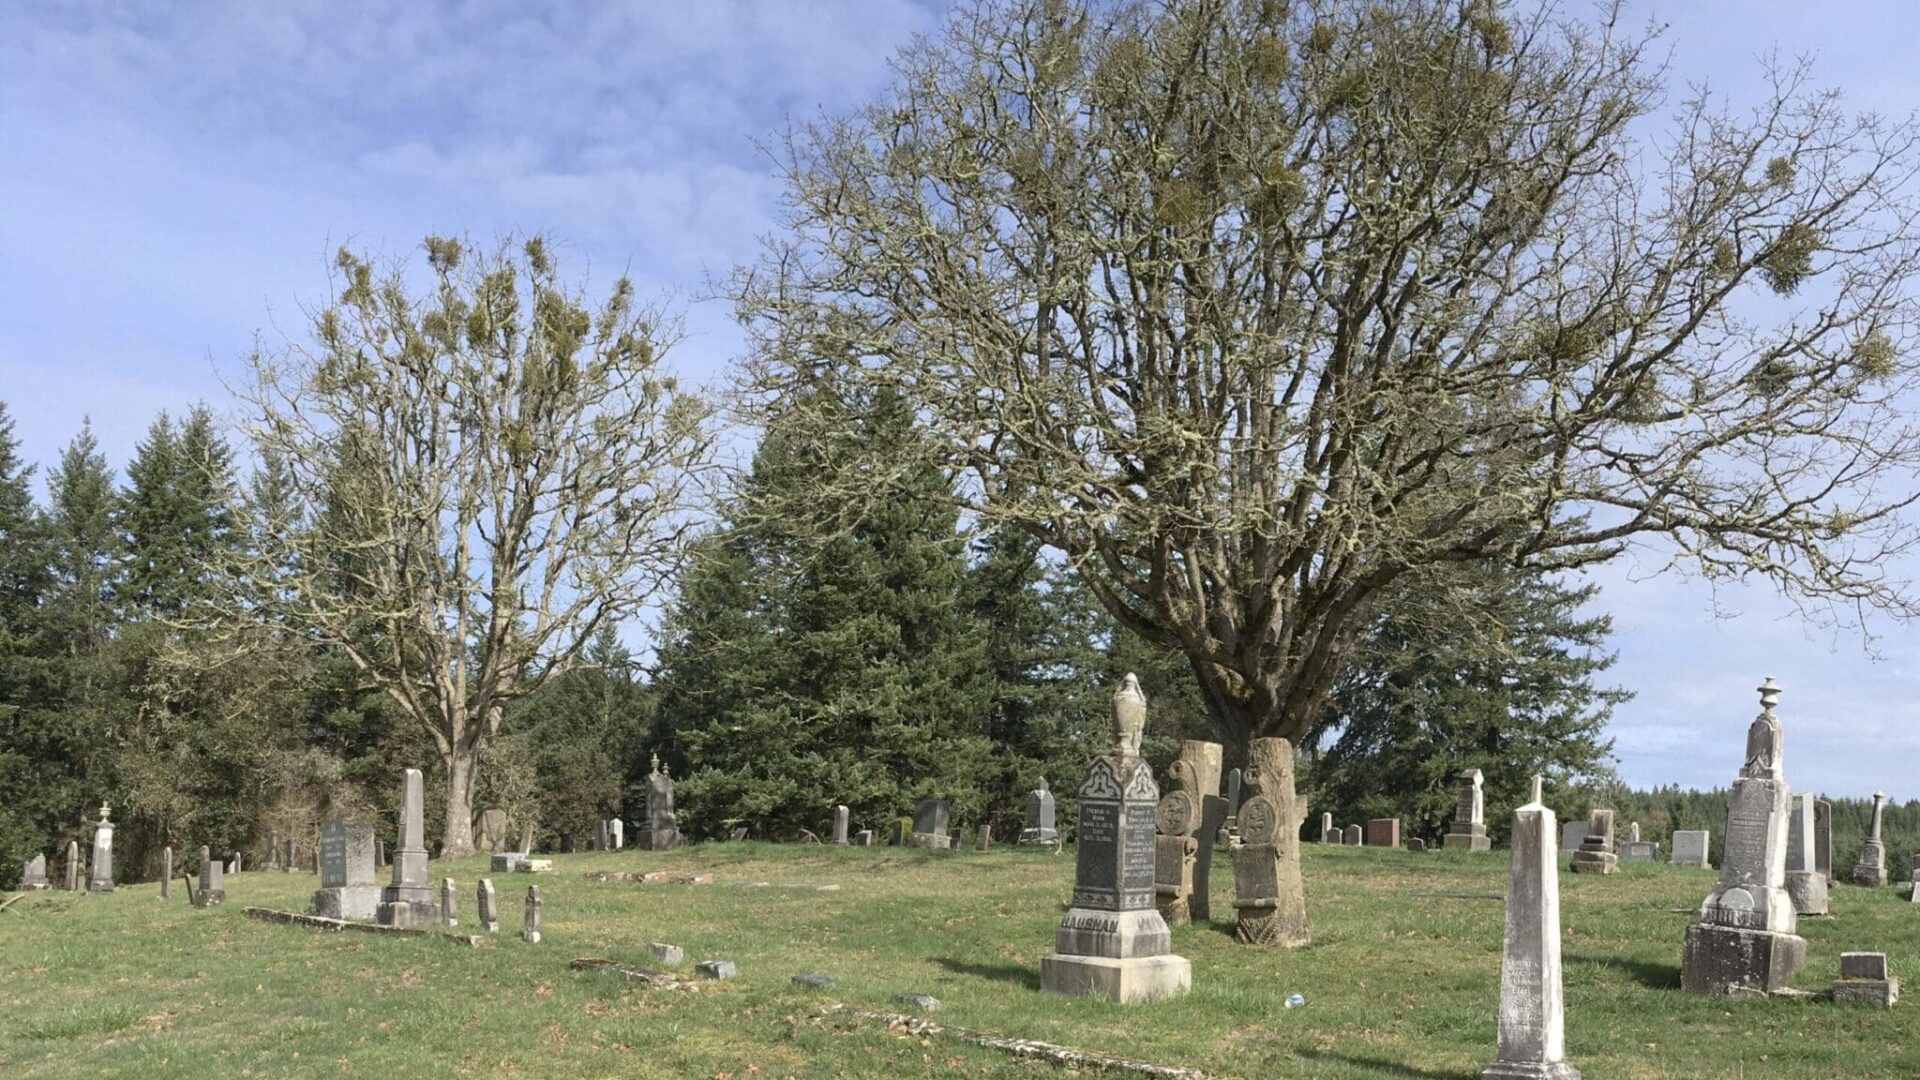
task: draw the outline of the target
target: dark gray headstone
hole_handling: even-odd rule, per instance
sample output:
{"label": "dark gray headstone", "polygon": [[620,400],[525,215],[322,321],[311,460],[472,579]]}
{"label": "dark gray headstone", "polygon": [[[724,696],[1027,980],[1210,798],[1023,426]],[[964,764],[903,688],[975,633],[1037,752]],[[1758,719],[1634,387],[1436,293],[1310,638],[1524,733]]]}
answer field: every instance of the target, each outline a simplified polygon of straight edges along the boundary
{"label": "dark gray headstone", "polygon": [[1043,776],[1038,779],[1036,788],[1028,794],[1023,828],[1020,838],[1021,844],[1055,844],[1059,839],[1056,824],[1056,807],[1055,798],[1049,789],[1047,779]]}
{"label": "dark gray headstone", "polygon": [[916,804],[913,815],[913,832],[917,838],[923,836],[934,836],[947,837],[950,831],[948,802],[943,799],[923,798]]}
{"label": "dark gray headstone", "polygon": [[498,916],[495,889],[490,879],[481,879],[476,889],[476,917],[483,932],[492,933],[498,931]]}
{"label": "dark gray headstone", "polygon": [[541,939],[541,913],[542,903],[537,885],[530,885],[527,889],[521,934],[522,940],[531,943],[539,943]]}

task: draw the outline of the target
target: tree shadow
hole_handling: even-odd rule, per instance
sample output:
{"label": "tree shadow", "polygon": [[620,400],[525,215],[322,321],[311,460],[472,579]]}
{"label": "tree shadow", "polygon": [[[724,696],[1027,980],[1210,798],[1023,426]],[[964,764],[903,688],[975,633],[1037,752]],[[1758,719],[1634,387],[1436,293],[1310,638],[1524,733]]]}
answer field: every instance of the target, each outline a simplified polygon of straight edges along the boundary
{"label": "tree shadow", "polygon": [[949,957],[931,957],[931,961],[951,973],[973,976],[995,981],[1017,984],[1033,990],[1040,989],[1040,977],[1038,971],[1023,965],[1008,963],[976,963]]}
{"label": "tree shadow", "polygon": [[1424,1080],[1478,1080],[1479,1074],[1478,1070],[1463,1072],[1421,1069],[1401,1063],[1378,1058],[1301,1047],[1294,1051],[1300,1057],[1342,1063],[1348,1066],[1367,1070],[1376,1075],[1386,1077],[1420,1078]]}
{"label": "tree shadow", "polygon": [[1562,958],[1568,962],[1587,964],[1618,970],[1649,989],[1681,989],[1682,977],[1679,965],[1638,960],[1616,956],[1567,955]]}

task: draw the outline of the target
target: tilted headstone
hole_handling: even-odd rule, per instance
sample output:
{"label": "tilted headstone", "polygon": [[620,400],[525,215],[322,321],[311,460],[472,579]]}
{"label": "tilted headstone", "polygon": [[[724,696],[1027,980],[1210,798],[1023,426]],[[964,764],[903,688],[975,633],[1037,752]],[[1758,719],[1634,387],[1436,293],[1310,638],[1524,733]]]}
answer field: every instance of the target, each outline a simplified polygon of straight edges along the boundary
{"label": "tilted headstone", "polygon": [[1789,802],[1785,887],[1797,916],[1826,915],[1829,905],[1829,892],[1826,877],[1817,869],[1815,799],[1811,793],[1792,794]]}
{"label": "tilted headstone", "polygon": [[1815,834],[1815,870],[1825,878],[1830,888],[1834,880],[1832,858],[1831,803],[1825,800],[1815,799],[1814,804]]}
{"label": "tilted headstone", "polygon": [[331,818],[322,824],[320,843],[320,888],[310,896],[310,912],[318,916],[349,920],[365,920],[374,918],[383,892],[377,882],[374,829],[372,823]]}
{"label": "tilted headstone", "polygon": [[114,826],[109,820],[110,807],[103,803],[99,810],[100,819],[94,828],[91,865],[87,885],[89,893],[105,893],[114,891],[112,841]]}
{"label": "tilted headstone", "polygon": [[1020,844],[1057,844],[1059,839],[1056,823],[1056,804],[1045,777],[1040,776],[1035,787],[1027,796],[1024,825],[1020,838]]}
{"label": "tilted headstone", "polygon": [[847,845],[849,841],[850,809],[845,805],[837,805],[834,810],[832,840],[835,845]]}
{"label": "tilted headstone", "polygon": [[17,892],[48,890],[51,886],[47,876],[47,861],[44,853],[37,853],[33,858],[26,861]]}
{"label": "tilted headstone", "polygon": [[1397,848],[1401,846],[1401,821],[1397,818],[1369,819],[1367,826],[1366,841],[1367,846]]}
{"label": "tilted headstone", "polygon": [[476,892],[476,916],[481,930],[486,933],[493,933],[498,931],[498,918],[495,889],[491,879],[480,879]]}
{"label": "tilted headstone", "polygon": [[526,893],[521,936],[522,940],[529,943],[539,943],[541,939],[541,913],[542,903],[537,885],[530,885]]}
{"label": "tilted headstone", "polygon": [[1489,851],[1491,846],[1486,827],[1484,813],[1484,775],[1480,769],[1467,769],[1460,774],[1460,785],[1453,817],[1448,830],[1442,841],[1443,848],[1476,851]]}
{"label": "tilted headstone", "polygon": [[1333,824],[1333,815],[1329,812],[1323,812],[1320,821],[1320,843],[1338,845],[1343,842],[1343,832]]}
{"label": "tilted headstone", "polygon": [[1885,846],[1882,837],[1883,814],[1886,797],[1883,792],[1875,792],[1869,832],[1851,874],[1854,884],[1869,887],[1883,887],[1888,883]]}
{"label": "tilted headstone", "polygon": [[1710,854],[1710,830],[1675,830],[1671,836],[1672,850],[1668,865],[1691,866],[1711,869]]}
{"label": "tilted headstone", "polygon": [[171,884],[173,876],[173,850],[171,846],[163,847],[162,858],[162,867],[159,885],[159,898],[167,901],[171,896]]}
{"label": "tilted headstone", "polygon": [[1498,1047],[1495,1061],[1480,1074],[1484,1080],[1578,1080],[1580,1073],[1565,1057],[1564,1009],[1555,814],[1541,802],[1541,783],[1535,777],[1532,800],[1513,812],[1509,880],[1497,1026]]}
{"label": "tilted headstone", "polygon": [[916,804],[913,813],[912,828],[909,846],[942,849],[951,847],[949,816],[949,804],[945,799],[921,798]]}
{"label": "tilted headstone", "polygon": [[428,856],[424,842],[424,796],[423,777],[420,770],[408,768],[404,773],[399,842],[392,854],[393,862],[391,883],[382,889],[374,920],[383,925],[401,926],[432,923],[439,916],[428,876]]}
{"label": "tilted headstone", "polygon": [[1618,857],[1615,851],[1615,811],[1604,808],[1596,808],[1590,812],[1586,831],[1579,848],[1571,857],[1571,870],[1576,873],[1611,874],[1617,870]]}
{"label": "tilted headstone", "polygon": [[1260,738],[1250,744],[1243,782],[1243,797],[1238,818],[1238,845],[1234,848],[1236,936],[1242,943],[1296,948],[1310,940],[1299,860],[1299,819],[1296,805],[1293,746],[1285,739]]}
{"label": "tilted headstone", "polygon": [[641,835],[643,849],[656,851],[672,849],[682,845],[683,839],[677,825],[677,815],[674,809],[674,782],[671,777],[670,766],[661,766],[657,753],[652,755],[651,771],[648,778],[647,799],[648,827]]}
{"label": "tilted headstone", "polygon": [[744,841],[747,837],[749,829],[745,826],[737,826],[730,832],[730,840],[736,842]]}
{"label": "tilted headstone", "polygon": [[440,899],[440,912],[442,925],[450,928],[458,926],[456,882],[450,877],[443,877],[441,882]]}
{"label": "tilted headstone", "polygon": [[1351,846],[1362,846],[1364,842],[1364,829],[1358,824],[1350,824],[1345,829],[1343,835],[1343,844]]}
{"label": "tilted headstone", "polygon": [[195,907],[205,907],[220,904],[225,899],[223,866],[220,860],[211,856],[210,848],[203,846],[200,853],[199,886],[193,897]]}
{"label": "tilted headstone", "polygon": [[1071,905],[1056,930],[1055,951],[1041,958],[1042,990],[1078,996],[1098,996],[1122,1003],[1149,1001],[1185,993],[1191,986],[1191,962],[1171,953],[1171,932],[1154,903],[1155,811],[1160,795],[1149,764],[1138,754],[1146,719],[1146,703],[1135,676],[1129,674],[1115,696],[1115,745],[1111,752],[1091,759],[1086,781],[1080,786],[1075,885]]}
{"label": "tilted headstone", "polygon": [[1805,960],[1806,940],[1796,935],[1797,924],[1792,902],[1785,888],[1788,789],[1783,770],[1781,725],[1774,714],[1780,688],[1768,677],[1759,689],[1763,710],[1748,729],[1745,760],[1729,794],[1724,850],[1718,883],[1702,904],[1700,920],[1687,929],[1682,958],[1682,989],[1699,994],[1768,994],[1781,991]]}

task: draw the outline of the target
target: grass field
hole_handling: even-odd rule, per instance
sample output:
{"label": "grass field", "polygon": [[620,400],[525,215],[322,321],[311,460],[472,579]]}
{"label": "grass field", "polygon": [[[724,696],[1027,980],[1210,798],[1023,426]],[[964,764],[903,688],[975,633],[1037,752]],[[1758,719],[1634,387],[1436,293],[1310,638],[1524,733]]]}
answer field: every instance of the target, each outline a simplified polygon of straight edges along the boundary
{"label": "grass field", "polygon": [[[502,931],[483,949],[439,939],[324,933],[244,919],[246,905],[303,910],[316,876],[255,871],[227,878],[227,905],[199,911],[144,884],[101,896],[43,892],[0,912],[0,1077],[302,1076],[773,1077],[1048,1076],[1067,1071],[942,1036],[917,1036],[822,1011],[825,1002],[894,1012],[893,994],[920,991],[941,999],[938,1022],[1235,1077],[1472,1078],[1493,1056],[1506,856],[1309,846],[1305,871],[1315,943],[1291,953],[1238,946],[1228,931],[1231,874],[1216,863],[1215,925],[1177,928],[1175,948],[1193,961],[1194,992],[1176,1001],[1125,1007],[1040,993],[1037,974],[1072,879],[1072,855],[1007,849],[978,854],[737,843],[672,852],[559,855],[553,875],[498,875]],[[1920,1077],[1920,1027],[1906,1003],[1888,1012],[1835,1006],[1821,999],[1728,1001],[1682,994],[1678,966],[1683,929],[1714,876],[1709,871],[1627,863],[1617,876],[1561,876],[1569,1055],[1588,1077]],[[1920,950],[1920,911],[1891,891],[1835,886],[1832,917],[1800,921],[1811,957],[1795,985],[1824,991],[1844,949],[1887,950],[1897,975]],[[694,991],[643,988],[608,972],[570,972],[570,959],[595,955],[649,966],[648,941],[683,945],[688,959],[735,958],[740,978]],[[712,885],[605,883],[583,879],[582,871],[656,869],[708,871]],[[486,863],[478,857],[431,866],[459,883],[463,933],[473,930],[473,885]],[[528,946],[517,937],[524,886],[542,885],[544,942]],[[832,991],[802,990],[788,981],[803,970],[833,977]],[[834,882],[835,892],[751,886],[754,882]],[[1307,1005],[1281,1007],[1297,991]]]}

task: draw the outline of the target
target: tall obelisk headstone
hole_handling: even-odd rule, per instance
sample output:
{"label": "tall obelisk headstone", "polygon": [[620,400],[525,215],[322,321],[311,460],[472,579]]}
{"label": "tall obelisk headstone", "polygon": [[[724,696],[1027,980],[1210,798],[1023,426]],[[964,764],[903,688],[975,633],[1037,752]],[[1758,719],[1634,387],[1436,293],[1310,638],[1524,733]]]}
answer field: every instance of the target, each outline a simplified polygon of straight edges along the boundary
{"label": "tall obelisk headstone", "polygon": [[1790,803],[1785,885],[1796,915],[1823,915],[1828,912],[1829,896],[1826,877],[1817,868],[1815,809],[1816,800],[1811,793],[1792,794]]}
{"label": "tall obelisk headstone", "polygon": [[424,783],[420,769],[405,769],[399,841],[392,854],[392,882],[382,890],[380,902],[375,910],[375,920],[378,924],[403,926],[433,923],[439,914],[428,876],[428,854],[424,845]]}
{"label": "tall obelisk headstone", "polygon": [[1483,772],[1478,769],[1467,769],[1460,774],[1461,785],[1452,822],[1448,832],[1443,839],[1443,848],[1476,851],[1490,851],[1490,840],[1487,834],[1484,815]]}
{"label": "tall obelisk headstone", "polygon": [[1781,725],[1773,713],[1781,691],[1770,677],[1759,687],[1763,710],[1749,728],[1745,761],[1728,797],[1727,829],[1719,881],[1702,905],[1700,920],[1687,929],[1682,960],[1682,984],[1690,992],[1706,994],[1765,994],[1780,991],[1805,960],[1806,941],[1795,934],[1797,926],[1792,900],[1785,888],[1788,792],[1783,770]]}
{"label": "tall obelisk headstone", "polygon": [[221,904],[225,899],[224,884],[224,867],[220,860],[212,856],[209,846],[202,846],[199,873],[199,887],[193,897],[194,906],[205,907]]}
{"label": "tall obelisk headstone", "polygon": [[1557,824],[1553,811],[1542,804],[1540,779],[1534,778],[1532,801],[1514,810],[1498,1022],[1498,1049],[1495,1061],[1481,1073],[1483,1080],[1578,1080],[1581,1072],[1565,1059],[1564,1014],[1558,886]]}
{"label": "tall obelisk headstone", "polygon": [[1244,943],[1288,947],[1305,945],[1310,939],[1299,859],[1299,812],[1296,804],[1293,749],[1285,739],[1264,738],[1252,740],[1243,777],[1243,798],[1238,816],[1238,840],[1232,852],[1235,870],[1235,905],[1238,915],[1237,938]]}
{"label": "tall obelisk headstone", "polygon": [[1883,814],[1886,797],[1883,792],[1875,792],[1868,836],[1864,843],[1851,875],[1854,884],[1869,887],[1885,887],[1888,879],[1885,847],[1882,837]]}
{"label": "tall obelisk headstone", "polygon": [[1078,996],[1102,996],[1120,1003],[1148,1001],[1183,994],[1191,985],[1191,962],[1170,952],[1171,932],[1155,904],[1155,811],[1160,795],[1149,765],[1138,753],[1146,718],[1146,703],[1135,676],[1130,673],[1115,696],[1116,741],[1112,752],[1093,758],[1080,792],[1075,886],[1071,903],[1056,932],[1055,951],[1040,960],[1043,990]]}
{"label": "tall obelisk headstone", "polygon": [[850,821],[850,808],[843,804],[835,806],[833,821],[832,843],[836,845],[845,846],[849,844],[848,832]]}
{"label": "tall obelisk headstone", "polygon": [[109,820],[110,808],[104,802],[99,810],[100,818],[94,829],[91,864],[87,888],[90,893],[105,893],[114,891],[112,844],[114,826]]}
{"label": "tall obelisk headstone", "polygon": [[173,850],[170,845],[163,849],[161,876],[159,886],[159,899],[168,900],[171,896],[171,884],[173,876]]}

